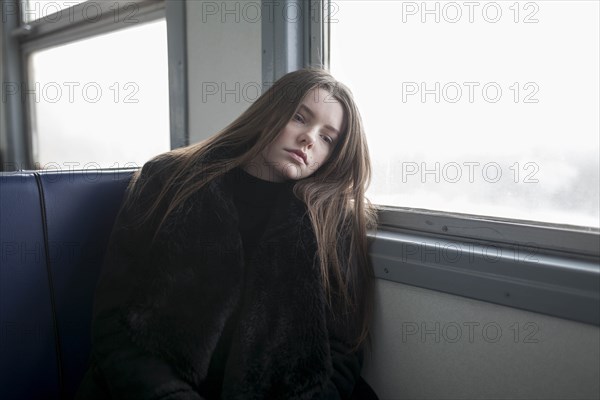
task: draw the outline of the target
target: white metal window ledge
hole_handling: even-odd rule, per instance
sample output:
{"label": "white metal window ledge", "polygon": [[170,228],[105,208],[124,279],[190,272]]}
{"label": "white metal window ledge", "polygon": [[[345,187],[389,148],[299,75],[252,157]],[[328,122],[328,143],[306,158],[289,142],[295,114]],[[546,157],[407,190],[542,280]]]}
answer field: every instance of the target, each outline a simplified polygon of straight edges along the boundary
{"label": "white metal window ledge", "polygon": [[380,229],[372,236],[371,252],[375,277],[536,312],[600,326],[600,237],[596,229],[578,227],[545,225],[526,221],[504,220],[478,216],[449,214],[422,210],[390,208],[380,209]]}

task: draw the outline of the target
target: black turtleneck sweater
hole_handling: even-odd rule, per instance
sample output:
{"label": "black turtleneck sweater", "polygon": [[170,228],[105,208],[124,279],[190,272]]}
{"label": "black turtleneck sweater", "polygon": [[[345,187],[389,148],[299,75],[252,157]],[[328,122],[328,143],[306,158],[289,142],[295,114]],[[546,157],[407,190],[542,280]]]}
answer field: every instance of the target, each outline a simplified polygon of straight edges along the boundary
{"label": "black turtleneck sweater", "polygon": [[274,206],[279,195],[289,188],[289,183],[283,182],[273,182],[264,180],[250,175],[241,168],[236,168],[230,172],[229,178],[233,188],[233,199],[238,212],[239,222],[239,229],[243,244],[244,256],[246,264],[252,255],[263,234]]}
{"label": "black turtleneck sweater", "polygon": [[[233,198],[238,214],[239,222],[238,226],[242,241],[245,264],[250,260],[263,234],[274,206],[280,194],[286,190],[291,190],[289,183],[280,183],[262,180],[247,173],[241,168],[236,168],[228,173],[227,179],[232,188]],[[211,359],[206,380],[200,389],[200,393],[208,399],[220,399],[224,372],[234,331],[238,323],[240,307],[239,305],[227,322]]]}

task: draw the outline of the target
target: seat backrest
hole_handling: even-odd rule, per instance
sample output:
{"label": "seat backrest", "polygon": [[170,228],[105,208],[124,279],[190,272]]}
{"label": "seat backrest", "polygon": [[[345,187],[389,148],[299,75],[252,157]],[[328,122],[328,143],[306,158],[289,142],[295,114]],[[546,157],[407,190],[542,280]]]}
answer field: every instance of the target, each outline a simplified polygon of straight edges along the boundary
{"label": "seat backrest", "polygon": [[134,170],[113,170],[55,171],[0,173],[0,399],[72,398],[86,370],[90,349],[90,330],[94,291],[110,233],[128,183]]}

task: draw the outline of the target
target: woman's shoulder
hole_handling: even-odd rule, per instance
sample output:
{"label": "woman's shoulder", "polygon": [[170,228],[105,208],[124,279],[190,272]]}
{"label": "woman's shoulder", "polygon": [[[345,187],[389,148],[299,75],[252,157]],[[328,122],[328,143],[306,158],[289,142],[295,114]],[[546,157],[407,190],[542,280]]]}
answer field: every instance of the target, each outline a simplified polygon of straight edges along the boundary
{"label": "woman's shoulder", "polygon": [[177,177],[182,178],[192,176],[197,173],[201,173],[211,164],[219,162],[228,157],[226,149],[216,149],[212,148],[199,151],[192,146],[175,149],[158,155],[147,161],[142,167],[139,174],[139,178],[154,179],[158,179],[162,180]]}
{"label": "woman's shoulder", "polygon": [[144,190],[163,188],[166,186],[173,187],[179,181],[183,179],[182,172],[186,172],[185,164],[186,160],[184,156],[173,151],[160,154],[147,161],[138,172],[135,178],[135,185]]}
{"label": "woman's shoulder", "polygon": [[155,178],[158,176],[167,175],[173,172],[181,161],[180,158],[170,152],[166,152],[158,155],[145,162],[141,169],[140,168],[139,178]]}
{"label": "woman's shoulder", "polygon": [[135,182],[135,191],[138,196],[154,198],[158,197],[163,201],[173,201],[196,202],[205,199],[205,195],[222,200],[222,196],[231,197],[229,184],[231,180],[228,173],[210,177],[211,173],[206,171],[208,163],[218,162],[211,153],[194,157],[193,154],[171,151],[157,156],[146,162],[138,172]]}

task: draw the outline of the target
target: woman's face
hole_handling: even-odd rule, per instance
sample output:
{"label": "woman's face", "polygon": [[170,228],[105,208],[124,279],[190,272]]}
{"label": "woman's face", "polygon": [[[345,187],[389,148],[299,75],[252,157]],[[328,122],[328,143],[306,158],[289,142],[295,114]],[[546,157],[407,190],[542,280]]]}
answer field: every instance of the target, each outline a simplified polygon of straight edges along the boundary
{"label": "woman's face", "polygon": [[259,155],[244,167],[247,172],[261,179],[277,182],[282,182],[288,180],[297,180],[308,177],[318,170],[328,159],[340,138],[344,118],[343,107],[327,90],[316,88],[307,93],[300,105],[296,113],[273,142],[266,147]]}

